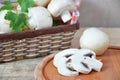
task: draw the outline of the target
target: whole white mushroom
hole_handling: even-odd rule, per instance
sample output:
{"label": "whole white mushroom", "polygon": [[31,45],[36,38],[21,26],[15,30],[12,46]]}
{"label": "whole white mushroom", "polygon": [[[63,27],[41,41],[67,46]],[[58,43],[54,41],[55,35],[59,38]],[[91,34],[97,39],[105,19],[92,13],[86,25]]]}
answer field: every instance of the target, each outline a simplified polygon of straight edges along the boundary
{"label": "whole white mushroom", "polygon": [[7,33],[12,31],[10,27],[10,21],[9,21],[4,18],[8,11],[9,10],[2,10],[4,11],[0,11],[0,33]]}
{"label": "whole white mushroom", "polygon": [[96,28],[88,28],[88,29],[84,31],[80,39],[80,44],[81,48],[89,49],[94,51],[96,54],[97,55],[102,55],[109,46],[109,38],[107,34],[100,30]]}
{"label": "whole white mushroom", "polygon": [[70,13],[70,11],[76,10],[76,7],[74,2],[72,1],[74,0],[51,0],[51,1],[48,5],[47,9],[49,10],[53,17],[59,17],[59,15],[64,23],[70,20],[72,17]]}
{"label": "whole white mushroom", "polygon": [[29,8],[28,13],[28,19],[29,17],[28,22],[30,29],[36,29],[34,30],[41,29],[47,27],[52,27],[53,21],[52,17],[49,12],[46,8],[42,7],[38,6],[40,7],[35,7]]}
{"label": "whole white mushroom", "polygon": [[44,7],[48,5],[51,0],[34,0],[35,4],[36,5],[40,6],[44,6]]}

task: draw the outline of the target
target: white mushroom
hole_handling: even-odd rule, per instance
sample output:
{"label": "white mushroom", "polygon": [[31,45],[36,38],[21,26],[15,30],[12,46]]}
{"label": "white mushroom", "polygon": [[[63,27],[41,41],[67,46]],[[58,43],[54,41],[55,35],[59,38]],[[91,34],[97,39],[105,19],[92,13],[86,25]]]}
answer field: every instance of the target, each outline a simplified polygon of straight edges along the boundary
{"label": "white mushroom", "polygon": [[90,66],[93,70],[100,72],[103,65],[103,63],[98,60],[89,58],[90,57],[86,57],[86,58],[83,62]]}
{"label": "white mushroom", "polygon": [[74,0],[53,0],[49,3],[48,7],[48,11],[49,10],[53,17],[59,17],[59,15],[62,19],[64,23],[70,20],[71,18],[71,16],[70,11],[75,10],[76,10],[76,7],[74,2],[72,1]]}
{"label": "white mushroom", "polygon": [[81,55],[81,56],[85,58],[85,57],[89,57],[95,59],[96,59],[96,53],[91,50],[87,49],[80,49],[79,55],[80,53]]}
{"label": "white mushroom", "polygon": [[81,48],[89,49],[94,51],[96,54],[97,55],[102,55],[109,46],[109,39],[107,34],[96,28],[90,28],[86,30],[83,32],[83,34],[80,39],[80,44]]}
{"label": "white mushroom", "polygon": [[44,6],[44,7],[48,5],[51,0],[34,0],[35,4],[36,5],[40,6]]}
{"label": "white mushroom", "polygon": [[29,8],[28,16],[29,20],[28,21],[30,29],[36,29],[34,30],[41,29],[47,27],[51,27],[53,23],[52,17],[51,16],[49,12],[46,8],[42,7],[32,7],[34,8]]}
{"label": "white mushroom", "polygon": [[56,54],[53,60],[53,63],[54,65],[57,69],[60,74],[66,76],[74,76],[79,74],[79,72],[78,72],[71,66],[70,62],[71,62],[69,58],[74,55],[77,54],[79,54],[79,49],[76,49],[72,48],[70,49],[64,50]]}
{"label": "white mushroom", "polygon": [[76,49],[72,48],[74,49],[67,49],[60,52],[56,54],[53,60],[53,62],[54,66],[55,66],[60,74],[66,76],[74,76],[79,74],[80,73],[87,74],[91,72],[92,70],[92,69],[99,72],[101,69],[103,65],[103,63],[98,60],[96,60],[96,54],[92,51],[88,49]]}
{"label": "white mushroom", "polygon": [[8,11],[9,10],[2,10],[4,11],[0,11],[0,33],[3,34],[1,33],[6,33],[11,32],[10,23],[10,21],[9,21],[4,18]]}
{"label": "white mushroom", "polygon": [[91,72],[92,70],[92,68],[90,66],[83,62],[84,60],[84,58],[82,54],[77,54],[73,56],[69,59],[71,59],[71,63],[70,63],[72,67],[73,65],[73,68],[77,71],[81,73],[87,74]]}
{"label": "white mushroom", "polygon": [[57,69],[60,74],[66,76],[75,76],[79,74],[80,73],[76,71],[71,65],[72,64],[68,64],[70,63],[69,59],[68,61],[64,61],[64,62],[60,64],[62,65],[59,65]]}
{"label": "white mushroom", "polygon": [[72,49],[67,49],[60,52],[56,54],[53,60],[54,67],[55,66],[57,67],[69,59],[69,57],[70,57],[74,55],[79,53],[79,49],[78,49],[70,48]]}

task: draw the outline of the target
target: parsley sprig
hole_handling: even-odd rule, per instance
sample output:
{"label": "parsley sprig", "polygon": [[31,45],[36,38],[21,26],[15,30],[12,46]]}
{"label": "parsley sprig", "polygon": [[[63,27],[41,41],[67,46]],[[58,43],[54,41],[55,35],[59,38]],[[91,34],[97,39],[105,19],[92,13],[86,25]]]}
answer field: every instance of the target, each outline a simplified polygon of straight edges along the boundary
{"label": "parsley sprig", "polygon": [[11,0],[5,0],[3,4],[4,4],[0,9],[0,11],[5,10],[12,10],[13,8],[13,6],[11,2],[9,1]]}
{"label": "parsley sprig", "polygon": [[6,15],[5,18],[5,19],[10,21],[10,28],[11,28],[13,32],[17,32],[22,31],[25,27],[26,25],[27,27],[28,22],[26,13],[28,12],[28,8],[32,7],[34,5],[34,1],[32,0],[17,0],[17,1],[21,8],[21,13],[17,13],[17,10],[16,12],[12,11],[14,7],[13,6],[11,2],[9,1],[11,0],[5,0],[4,5],[4,6],[0,8],[0,11],[5,10],[9,10]]}

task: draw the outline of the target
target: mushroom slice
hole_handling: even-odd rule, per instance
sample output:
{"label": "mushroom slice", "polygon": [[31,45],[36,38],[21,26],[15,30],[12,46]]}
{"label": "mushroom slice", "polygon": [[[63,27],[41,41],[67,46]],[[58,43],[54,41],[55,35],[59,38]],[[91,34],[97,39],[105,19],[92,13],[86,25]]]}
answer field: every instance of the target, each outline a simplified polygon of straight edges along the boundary
{"label": "mushroom slice", "polygon": [[65,63],[68,59],[64,57],[59,56],[55,58],[54,58],[53,62],[54,66],[58,68],[58,67],[62,65],[60,64],[64,64],[64,61]]}
{"label": "mushroom slice", "polygon": [[63,63],[58,67],[58,71],[61,75],[68,76],[74,76],[79,74],[80,73],[76,71],[71,65],[72,64],[68,64],[71,62],[71,59],[69,59]]}
{"label": "mushroom slice", "polygon": [[53,60],[53,63],[55,67],[59,67],[59,65],[60,65],[65,61],[66,61],[72,56],[79,53],[80,50],[78,49],[70,48],[72,49],[67,49],[60,52],[56,54]]}
{"label": "mushroom slice", "polygon": [[91,67],[92,67],[93,70],[100,72],[103,65],[103,63],[101,61],[87,57],[86,58],[84,61],[84,63],[85,63]]}
{"label": "mushroom slice", "polygon": [[82,57],[88,57],[96,59],[96,55],[95,52],[91,51],[93,50],[85,49],[80,49],[80,52],[78,52],[84,56]]}
{"label": "mushroom slice", "polygon": [[73,68],[77,71],[81,73],[87,74],[91,72],[92,68],[87,64],[83,62],[84,60],[84,58],[81,53],[81,55],[79,54],[77,54],[73,56],[69,59],[71,59],[71,63],[70,63],[72,67],[73,65]]}

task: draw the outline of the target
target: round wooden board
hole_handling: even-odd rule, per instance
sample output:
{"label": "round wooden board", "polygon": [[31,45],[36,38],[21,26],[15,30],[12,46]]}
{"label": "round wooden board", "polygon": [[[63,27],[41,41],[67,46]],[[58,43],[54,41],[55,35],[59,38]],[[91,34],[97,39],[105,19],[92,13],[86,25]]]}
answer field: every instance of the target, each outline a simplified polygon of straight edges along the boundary
{"label": "round wooden board", "polygon": [[80,74],[79,76],[75,76],[69,77],[63,76],[58,73],[56,67],[55,68],[52,61],[55,54],[50,55],[45,58],[43,58],[45,59],[41,61],[37,66],[34,73],[35,77],[36,80],[120,80],[120,50],[110,49],[108,50],[107,50],[105,54],[101,56],[97,57],[97,59],[102,59],[103,64],[104,64],[102,69],[101,72],[97,72],[93,71],[89,74],[85,75],[86,74]]}

